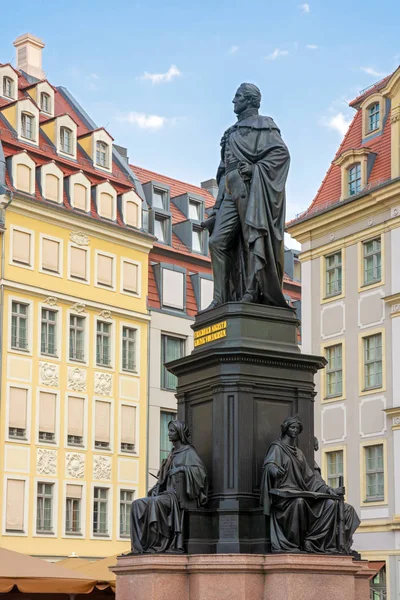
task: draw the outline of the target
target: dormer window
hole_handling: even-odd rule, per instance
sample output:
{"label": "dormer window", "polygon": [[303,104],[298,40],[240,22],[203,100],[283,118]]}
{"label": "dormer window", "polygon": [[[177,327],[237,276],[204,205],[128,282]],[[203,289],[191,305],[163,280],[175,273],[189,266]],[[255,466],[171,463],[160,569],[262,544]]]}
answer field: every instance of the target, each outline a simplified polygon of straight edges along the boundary
{"label": "dormer window", "polygon": [[61,152],[68,154],[73,154],[72,149],[73,133],[69,128],[65,127],[61,127],[60,130],[60,148]]}
{"label": "dormer window", "polygon": [[8,77],[4,77],[3,80],[3,96],[10,98],[14,97],[13,89],[14,85],[14,83],[12,79]]}
{"label": "dormer window", "polygon": [[361,191],[361,163],[357,163],[348,169],[348,184],[349,188],[348,191],[350,196],[357,194]]}
{"label": "dormer window", "polygon": [[203,253],[203,238],[202,231],[198,229],[193,228],[192,233],[192,251],[198,253]]}
{"label": "dormer window", "polygon": [[40,105],[41,109],[43,112],[51,114],[51,100],[50,95],[44,92],[41,93],[40,101]]}
{"label": "dormer window", "polygon": [[34,117],[31,115],[27,113],[22,113],[21,118],[21,136],[27,139],[32,140],[34,139]]}
{"label": "dormer window", "polygon": [[166,199],[166,192],[162,191],[163,190],[154,189],[153,192],[153,207],[156,208],[165,209]]}
{"label": "dormer window", "polygon": [[108,168],[109,163],[108,156],[109,148],[107,144],[101,141],[97,141],[96,146],[96,164],[101,167]]}
{"label": "dormer window", "polygon": [[200,203],[192,200],[189,200],[189,219],[199,221],[200,219]]}
{"label": "dormer window", "polygon": [[166,236],[167,238],[166,232],[167,220],[158,216],[155,216],[154,221],[154,234],[158,239],[158,241],[162,243],[166,243]]}
{"label": "dormer window", "polygon": [[378,103],[374,103],[373,105],[369,107],[368,112],[368,131],[369,133],[379,129],[380,127],[380,104]]}

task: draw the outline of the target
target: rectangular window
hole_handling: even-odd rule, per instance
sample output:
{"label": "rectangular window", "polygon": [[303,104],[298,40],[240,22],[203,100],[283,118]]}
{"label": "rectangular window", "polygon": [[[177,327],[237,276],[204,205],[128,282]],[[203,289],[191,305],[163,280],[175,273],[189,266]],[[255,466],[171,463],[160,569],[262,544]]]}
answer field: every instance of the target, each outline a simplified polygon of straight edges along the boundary
{"label": "rectangular window", "polygon": [[127,405],[121,405],[121,452],[133,453],[135,452],[136,434],[136,407]]}
{"label": "rectangular window", "polygon": [[53,495],[54,484],[39,482],[37,488],[37,505],[36,528],[36,533],[53,533],[53,504],[54,500]]}
{"label": "rectangular window", "polygon": [[111,414],[111,404],[108,402],[99,401],[95,401],[95,440],[94,444],[96,449],[110,449],[110,436]]}
{"label": "rectangular window", "polygon": [[376,130],[379,129],[380,125],[380,104],[378,103],[374,103],[368,110],[368,131],[371,132]]}
{"label": "rectangular window", "polygon": [[30,266],[31,266],[31,234],[20,230],[14,229],[12,232],[12,262]]}
{"label": "rectangular window", "polygon": [[168,438],[168,423],[173,420],[176,420],[177,416],[175,412],[164,411],[160,411],[160,465],[163,460],[167,458],[170,452],[172,447],[171,443]]}
{"label": "rectangular window", "polygon": [[72,154],[72,131],[66,128],[61,128],[60,135],[61,147],[61,151],[68,154]]}
{"label": "rectangular window", "polygon": [[163,243],[167,243],[167,219],[161,217],[155,216],[154,221],[154,234],[157,238],[159,242]]}
{"label": "rectangular window", "polygon": [[383,444],[376,444],[378,445],[367,446],[364,448],[365,452],[366,478],[366,501],[379,501],[384,500],[384,467]]}
{"label": "rectangular window", "polygon": [[83,280],[87,281],[87,250],[71,246],[70,249],[70,276],[77,279]]}
{"label": "rectangular window", "polygon": [[348,176],[349,196],[355,195],[361,191],[361,164],[357,163],[352,167],[348,169]]}
{"label": "rectangular window", "polygon": [[85,360],[84,353],[84,334],[85,318],[74,315],[70,315],[69,344],[69,359],[83,361]]}
{"label": "rectangular window", "polygon": [[108,488],[95,487],[94,490],[93,515],[93,535],[108,535]]}
{"label": "rectangular window", "polygon": [[138,265],[124,261],[123,262],[123,271],[122,275],[123,279],[123,290],[133,293],[138,293],[138,275],[139,269]]}
{"label": "rectangular window", "polygon": [[124,326],[122,332],[122,369],[125,371],[136,372],[136,330],[132,328]]}
{"label": "rectangular window", "polygon": [[28,392],[26,389],[15,387],[9,387],[9,421],[8,426],[9,438],[18,439],[27,439],[27,408]]}
{"label": "rectangular window", "polygon": [[42,241],[42,270],[58,273],[60,272],[59,257],[60,259],[60,243],[54,240],[43,238]]}
{"label": "rectangular window", "polygon": [[77,446],[83,446],[84,440],[84,398],[80,397],[70,396],[68,398],[68,413],[67,436],[67,441],[68,445]]}
{"label": "rectangular window", "polygon": [[164,306],[180,310],[183,310],[185,305],[185,274],[180,271],[176,271],[166,268],[162,268],[162,304]]}
{"label": "rectangular window", "polygon": [[153,208],[156,208],[165,209],[166,205],[166,193],[160,190],[154,188],[153,193]]}
{"label": "rectangular window", "polygon": [[12,301],[11,347],[14,349],[23,350],[28,350],[28,305],[20,302]]}
{"label": "rectangular window", "polygon": [[177,377],[167,370],[164,365],[169,362],[184,356],[185,344],[185,340],[167,335],[161,335],[161,388],[175,390],[177,385]]}
{"label": "rectangular window", "polygon": [[363,256],[364,278],[364,285],[368,285],[382,281],[381,280],[381,238],[377,238],[363,243]]}
{"label": "rectangular window", "polygon": [[26,138],[31,140],[34,139],[33,128],[34,130],[34,117],[25,113],[23,113],[21,117],[21,135]]}
{"label": "rectangular window", "polygon": [[202,253],[203,251],[203,236],[202,231],[195,229],[193,229],[192,234],[192,251],[198,253]]}
{"label": "rectangular window", "polygon": [[335,488],[339,488],[339,477],[343,477],[343,450],[338,450],[340,451],[326,452],[327,470],[327,483],[329,487]]}
{"label": "rectangular window", "polygon": [[25,480],[9,479],[7,480],[6,499],[6,531],[11,532],[24,532],[24,514],[25,492]]}
{"label": "rectangular window", "polygon": [[189,219],[199,221],[200,219],[200,203],[195,201],[189,200]]}
{"label": "rectangular window", "polygon": [[133,501],[134,497],[134,492],[130,490],[121,490],[120,493],[120,537],[130,537],[130,521],[131,505]]}
{"label": "rectangular window", "polygon": [[342,293],[342,252],[341,251],[325,257],[326,288],[326,297],[330,297],[338,295]]}
{"label": "rectangular window", "polygon": [[79,534],[81,531],[81,513],[82,491],[82,486],[79,485],[67,484],[66,489],[66,523],[65,527],[66,533],[75,534]]}
{"label": "rectangular window", "polygon": [[108,287],[113,287],[113,268],[114,258],[101,254],[97,254],[97,284]]}
{"label": "rectangular window", "polygon": [[97,321],[96,348],[96,364],[100,366],[110,366],[111,360],[111,324],[100,321]]}
{"label": "rectangular window", "polygon": [[44,442],[55,442],[56,409],[56,394],[45,392],[39,392],[39,425],[38,440]]}
{"label": "rectangular window", "polygon": [[325,392],[327,398],[341,396],[343,391],[342,384],[343,379],[342,366],[342,343],[337,345],[326,348],[326,358],[328,363],[326,367],[326,388]]}
{"label": "rectangular window", "polygon": [[382,388],[382,334],[380,333],[375,335],[369,336],[364,338],[364,389]]}
{"label": "rectangular window", "polygon": [[56,347],[56,328],[57,312],[49,309],[42,308],[41,315],[41,353],[52,356],[56,356],[57,352]]}

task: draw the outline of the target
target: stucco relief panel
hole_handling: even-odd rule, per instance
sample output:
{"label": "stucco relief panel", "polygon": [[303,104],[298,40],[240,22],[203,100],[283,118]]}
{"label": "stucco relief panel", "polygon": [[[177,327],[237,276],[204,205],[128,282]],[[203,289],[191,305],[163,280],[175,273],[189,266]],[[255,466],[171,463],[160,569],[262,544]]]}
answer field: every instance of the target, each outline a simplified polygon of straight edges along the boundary
{"label": "stucco relief panel", "polygon": [[380,396],[364,397],[360,400],[359,409],[359,426],[360,434],[362,438],[373,436],[385,434],[387,427],[387,418],[384,411],[386,408],[386,398],[381,395]]}
{"label": "stucco relief panel", "polygon": [[68,389],[76,391],[80,391],[82,392],[86,391],[87,377],[87,373],[85,369],[70,367],[68,367],[68,377],[67,381]]}
{"label": "stucco relief panel", "polygon": [[360,295],[358,302],[358,324],[361,329],[368,327],[381,325],[383,323],[385,316],[385,303],[383,299],[384,295],[383,290],[374,290]]}
{"label": "stucco relief panel", "polygon": [[113,377],[111,374],[107,373],[95,372],[95,386],[94,390],[96,395],[112,396]]}
{"label": "stucco relief panel", "polygon": [[57,451],[43,448],[39,448],[37,451],[37,473],[42,475],[51,476],[55,476],[57,469]]}
{"label": "stucco relief panel", "polygon": [[93,462],[93,480],[111,480],[112,470],[112,461],[111,457],[99,455],[95,455]]}
{"label": "stucco relief panel", "polygon": [[66,462],[65,469],[68,476],[75,479],[83,479],[85,471],[85,456],[81,453],[72,452],[66,454]]}
{"label": "stucco relief panel", "polygon": [[321,337],[324,339],[328,339],[335,336],[344,334],[345,328],[345,303],[342,301],[336,303],[323,305],[321,312]]}
{"label": "stucco relief panel", "polygon": [[344,403],[336,403],[331,405],[322,407],[321,412],[321,437],[323,443],[338,443],[344,441],[346,437],[346,408]]}
{"label": "stucco relief panel", "polygon": [[39,362],[39,370],[40,384],[45,386],[58,387],[59,383],[59,366],[55,364],[46,362]]}

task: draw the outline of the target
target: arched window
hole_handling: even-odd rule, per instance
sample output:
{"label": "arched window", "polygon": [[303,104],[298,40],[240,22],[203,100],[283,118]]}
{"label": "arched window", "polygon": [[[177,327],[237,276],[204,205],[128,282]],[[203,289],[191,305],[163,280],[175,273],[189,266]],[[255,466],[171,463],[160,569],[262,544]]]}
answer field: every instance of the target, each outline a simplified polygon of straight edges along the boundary
{"label": "arched window", "polygon": [[10,98],[14,97],[13,89],[14,87],[14,83],[12,79],[8,77],[4,77],[3,80],[3,96]]}
{"label": "arched window", "polygon": [[355,195],[361,191],[361,163],[356,163],[348,169],[348,188],[349,196]]}
{"label": "arched window", "polygon": [[46,174],[46,199],[51,201],[58,202],[60,201],[59,194],[59,187],[60,181],[58,177],[50,173]]}
{"label": "arched window", "polygon": [[50,95],[42,91],[40,101],[40,106],[42,111],[47,113],[51,113],[51,100]]}
{"label": "arched window", "polygon": [[73,154],[72,149],[72,143],[73,135],[71,130],[65,127],[61,127],[60,132],[60,150],[65,153],[69,154]]}
{"label": "arched window", "polygon": [[130,226],[134,227],[138,227],[139,219],[139,207],[136,203],[131,201],[127,201],[125,205],[125,223]]}
{"label": "arched window", "polygon": [[108,153],[109,149],[107,144],[101,141],[97,141],[96,146],[96,164],[102,167],[108,168],[109,162],[108,157]]}
{"label": "arched window", "polygon": [[380,125],[380,105],[378,101],[368,108],[368,132],[371,132],[376,130],[379,129]]}
{"label": "arched window", "polygon": [[22,137],[23,137],[30,140],[34,140],[34,119],[33,115],[26,113],[22,113],[21,118],[21,133]]}
{"label": "arched window", "polygon": [[25,192],[29,194],[31,193],[31,183],[32,171],[27,165],[23,164],[18,164],[16,171],[16,188],[21,191]]}

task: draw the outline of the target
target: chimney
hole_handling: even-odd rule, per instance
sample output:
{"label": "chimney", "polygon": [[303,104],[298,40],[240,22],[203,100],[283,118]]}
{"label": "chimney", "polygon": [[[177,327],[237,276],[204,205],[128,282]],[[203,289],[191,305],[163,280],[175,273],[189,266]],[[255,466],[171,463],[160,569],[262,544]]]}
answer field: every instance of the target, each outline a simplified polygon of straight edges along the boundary
{"label": "chimney", "polygon": [[20,36],[13,43],[16,49],[16,61],[17,69],[21,70],[30,75],[40,80],[45,78],[45,74],[42,69],[42,50],[45,45],[42,40],[28,33]]}
{"label": "chimney", "polygon": [[209,179],[209,180],[202,182],[201,183],[201,187],[207,191],[216,199],[218,194],[218,185],[216,179]]}

